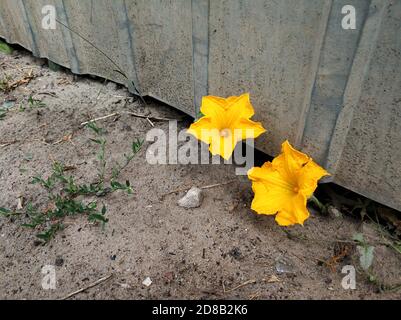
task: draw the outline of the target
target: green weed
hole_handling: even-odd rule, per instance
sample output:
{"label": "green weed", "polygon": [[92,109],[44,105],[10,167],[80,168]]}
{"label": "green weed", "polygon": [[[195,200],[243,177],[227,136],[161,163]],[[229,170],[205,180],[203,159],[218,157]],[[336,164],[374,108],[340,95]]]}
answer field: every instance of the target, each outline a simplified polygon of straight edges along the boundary
{"label": "green weed", "polygon": [[52,239],[58,231],[64,229],[63,221],[67,216],[86,215],[89,221],[100,224],[103,229],[108,221],[106,217],[107,209],[105,205],[99,210],[97,201],[93,201],[89,203],[84,203],[84,198],[87,196],[103,197],[109,193],[122,190],[130,194],[132,193],[132,188],[129,181],[122,183],[118,181],[121,171],[126,167],[139,151],[144,141],[138,140],[134,141],[129,154],[124,156],[125,160],[122,165],[118,164],[112,168],[111,178],[106,181],[106,149],[107,141],[103,136],[105,131],[93,122],[87,125],[95,134],[95,137],[90,140],[100,146],[97,157],[100,161],[98,171],[98,181],[90,183],[78,183],[74,177],[65,175],[66,169],[60,162],[54,162],[52,166],[52,173],[46,178],[40,176],[36,176],[32,178],[31,184],[36,184],[42,187],[48,193],[48,203],[46,209],[42,210],[33,206],[32,203],[28,203],[22,212],[14,212],[9,209],[0,207],[0,215],[7,217],[18,216],[25,217],[28,221],[21,226],[39,231],[36,235],[44,244]]}
{"label": "green weed", "polygon": [[4,77],[0,79],[0,91],[4,92],[8,92],[10,89],[10,85],[11,77],[7,75],[5,76]]}
{"label": "green weed", "polygon": [[0,52],[8,55],[13,53],[13,48],[6,43],[1,40],[0,41]]}
{"label": "green weed", "polygon": [[31,96],[29,96],[28,101],[28,105],[30,109],[39,108],[41,108],[46,106],[47,105],[40,100],[39,99],[35,99]]}

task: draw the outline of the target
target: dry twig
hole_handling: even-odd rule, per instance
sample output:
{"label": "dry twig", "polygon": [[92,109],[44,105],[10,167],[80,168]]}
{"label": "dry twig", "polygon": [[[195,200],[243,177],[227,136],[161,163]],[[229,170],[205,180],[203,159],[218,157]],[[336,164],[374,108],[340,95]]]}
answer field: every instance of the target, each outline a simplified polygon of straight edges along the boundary
{"label": "dry twig", "polygon": [[75,291],[60,299],[61,300],[65,300],[70,298],[80,293],[98,285],[110,279],[113,275],[114,274],[110,274],[110,275],[104,277],[85,287]]}
{"label": "dry twig", "polygon": [[111,114],[104,116],[93,119],[90,120],[85,122],[81,123],[81,126],[84,126],[88,124],[89,123],[95,122],[99,120],[102,120],[112,117],[119,115],[120,114],[116,112],[116,113]]}
{"label": "dry twig", "polygon": [[[254,279],[252,279],[247,281],[231,289],[227,290],[226,291],[224,286],[223,288],[225,294],[226,293],[234,291],[245,286],[250,284],[254,284],[258,282],[258,280]],[[269,278],[264,278],[259,281],[259,282],[263,282],[270,283],[279,282],[280,280],[277,276],[273,275]]]}
{"label": "dry twig", "polygon": [[[226,182],[213,184],[199,187],[201,189],[208,189],[217,187],[229,184],[234,182],[238,180],[234,179]],[[163,198],[168,195],[175,193],[186,191],[192,188],[190,187],[183,187],[185,188],[180,188],[166,193],[160,196]]]}
{"label": "dry twig", "polygon": [[136,117],[142,118],[149,119],[156,121],[168,121],[181,120],[179,119],[167,118],[163,117],[153,116],[139,114],[132,112],[125,112],[125,113],[130,115]]}

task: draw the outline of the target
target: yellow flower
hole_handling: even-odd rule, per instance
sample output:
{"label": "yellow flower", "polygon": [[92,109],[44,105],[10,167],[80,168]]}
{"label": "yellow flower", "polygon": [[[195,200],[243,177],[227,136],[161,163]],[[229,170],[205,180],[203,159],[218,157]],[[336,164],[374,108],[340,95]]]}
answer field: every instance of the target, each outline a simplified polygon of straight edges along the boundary
{"label": "yellow flower", "polygon": [[206,96],[202,98],[202,102],[200,110],[204,116],[190,126],[188,133],[192,134],[198,139],[210,145],[209,150],[214,155],[218,154],[228,161],[237,143],[242,140],[250,138],[255,138],[266,131],[260,122],[255,122],[249,119],[254,115],[254,110],[250,102],[249,94],[247,93],[240,96],[233,96],[225,99],[220,97],[212,96]]}
{"label": "yellow flower", "polygon": [[252,188],[255,196],[252,202],[251,208],[259,214],[276,215],[276,222],[282,226],[286,226],[296,224],[302,224],[310,216],[306,206],[308,198],[312,196],[315,189],[320,178],[329,174],[309,157],[305,154],[294,149],[287,140],[282,145],[282,153],[271,162],[267,162],[261,167],[257,167],[251,168],[248,172],[248,176],[252,183]]}

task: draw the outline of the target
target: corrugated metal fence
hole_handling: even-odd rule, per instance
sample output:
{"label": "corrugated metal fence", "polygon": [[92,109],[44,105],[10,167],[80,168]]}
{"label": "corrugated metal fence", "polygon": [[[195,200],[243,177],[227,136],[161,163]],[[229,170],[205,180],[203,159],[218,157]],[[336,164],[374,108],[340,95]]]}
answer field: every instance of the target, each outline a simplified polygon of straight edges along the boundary
{"label": "corrugated metal fence", "polygon": [[[82,39],[58,23],[55,31],[41,28],[42,6],[50,4],[56,7],[57,19],[92,42],[114,60],[126,73],[143,95],[152,96],[192,115],[196,114],[202,96],[208,94],[227,96],[249,91],[256,110],[256,119],[262,121],[269,132],[257,141],[258,147],[270,154],[276,154],[282,141],[287,139],[312,156],[333,174],[335,182],[371,198],[401,210],[401,0],[158,0],[0,0],[0,36],[12,43],[18,43],[32,51],[34,55],[44,57],[70,68],[75,73],[96,75],[126,84],[127,80],[113,70],[114,65]],[[341,23],[344,16],[341,11],[346,4],[356,8],[356,29],[343,29]]]}

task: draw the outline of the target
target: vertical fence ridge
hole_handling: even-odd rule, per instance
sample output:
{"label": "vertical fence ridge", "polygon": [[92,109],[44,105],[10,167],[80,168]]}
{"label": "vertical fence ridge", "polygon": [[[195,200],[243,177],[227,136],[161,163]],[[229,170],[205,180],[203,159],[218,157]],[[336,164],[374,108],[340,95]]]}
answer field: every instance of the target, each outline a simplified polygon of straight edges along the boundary
{"label": "vertical fence ridge", "polygon": [[197,115],[200,107],[202,96],[208,95],[208,72],[209,50],[209,9],[210,5],[209,0],[192,0],[191,4],[192,18],[192,50],[193,78],[194,114]]}

